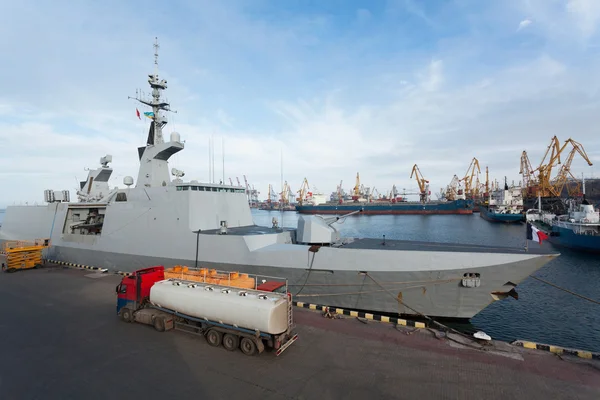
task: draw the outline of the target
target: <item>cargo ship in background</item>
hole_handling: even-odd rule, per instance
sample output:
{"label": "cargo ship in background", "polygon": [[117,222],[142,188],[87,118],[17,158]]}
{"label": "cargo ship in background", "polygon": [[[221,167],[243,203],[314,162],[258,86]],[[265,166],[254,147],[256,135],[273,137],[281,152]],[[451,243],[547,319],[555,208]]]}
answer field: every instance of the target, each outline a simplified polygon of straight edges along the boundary
{"label": "cargo ship in background", "polygon": [[523,205],[522,188],[513,186],[509,187],[505,177],[505,183],[503,189],[498,189],[491,192],[487,203],[480,204],[479,208],[480,216],[484,219],[491,222],[516,223],[520,223],[524,220],[523,209]]}
{"label": "cargo ship in background", "polygon": [[435,201],[425,202],[413,201],[415,202],[403,201],[398,202],[390,201],[360,202],[334,203],[329,202],[322,204],[304,204],[296,206],[296,211],[303,214],[344,214],[355,211],[360,211],[364,214],[382,215],[391,214],[472,214],[474,205],[473,200],[461,199],[450,201]]}
{"label": "cargo ship in background", "polygon": [[563,215],[559,215],[543,210],[541,207],[529,209],[526,214],[526,220],[547,236],[550,243],[560,246],[568,247],[572,249],[587,252],[600,253],[600,213],[598,209],[588,201],[585,195],[585,183],[584,181],[583,200],[578,204],[573,200],[568,201],[568,209],[567,213]]}

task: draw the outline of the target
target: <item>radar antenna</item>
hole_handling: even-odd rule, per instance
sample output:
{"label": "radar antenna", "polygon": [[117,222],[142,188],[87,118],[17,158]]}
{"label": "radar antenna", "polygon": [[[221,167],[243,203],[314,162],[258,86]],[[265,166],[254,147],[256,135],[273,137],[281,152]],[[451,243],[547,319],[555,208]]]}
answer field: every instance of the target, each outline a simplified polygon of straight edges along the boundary
{"label": "radar antenna", "polygon": [[158,78],[158,51],[159,47],[158,38],[155,38],[154,49],[154,73],[148,76],[148,82],[152,90],[151,98],[144,98],[140,91],[136,90],[136,97],[127,97],[152,108],[152,112],[144,112],[145,116],[152,120],[149,131],[146,145],[154,145],[164,143],[162,128],[167,124],[167,119],[163,116],[162,111],[177,112],[170,109],[170,104],[165,100],[161,99],[161,92],[167,88],[167,80]]}

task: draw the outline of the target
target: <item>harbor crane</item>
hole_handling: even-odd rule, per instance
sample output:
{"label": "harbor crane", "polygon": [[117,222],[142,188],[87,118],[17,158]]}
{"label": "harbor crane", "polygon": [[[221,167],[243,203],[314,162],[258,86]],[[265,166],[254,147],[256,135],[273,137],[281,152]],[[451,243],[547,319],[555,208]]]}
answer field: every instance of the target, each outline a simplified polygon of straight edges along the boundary
{"label": "harbor crane", "polygon": [[344,199],[344,193],[342,183],[343,185],[343,180],[341,180],[339,185],[337,188],[337,193],[338,203],[341,204],[343,203]]}
{"label": "harbor crane", "polygon": [[[582,145],[571,138],[567,139],[561,147],[557,136],[553,136],[549,145],[539,166],[535,169],[532,168],[528,157],[526,151],[523,151],[521,158],[521,167],[520,171],[524,188],[524,197],[531,197],[536,196],[545,197],[561,197],[562,192],[566,186],[567,190],[569,196],[580,195],[581,189],[577,180],[570,171],[572,162],[577,152],[591,166],[592,164]],[[573,146],[565,162],[559,169],[556,177],[552,178],[552,172],[553,168],[561,164],[561,155],[568,145]],[[569,178],[573,179],[574,184],[567,185]]]}
{"label": "harbor crane", "polygon": [[430,193],[429,188],[429,181],[424,178],[421,173],[417,165],[418,164],[414,164],[410,177],[412,179],[414,175],[419,187],[419,193],[420,201],[423,203],[428,202]]}
{"label": "harbor crane", "polygon": [[464,195],[461,185],[460,187],[461,179],[456,175],[454,175],[450,183],[446,189],[445,197],[447,201],[453,201],[459,199],[464,199]]}
{"label": "harbor crane", "polygon": [[355,185],[353,189],[352,196],[352,200],[356,202],[358,201],[361,195],[361,187],[359,173],[357,172]]}
{"label": "harbor crane", "polygon": [[569,196],[581,196],[582,194],[581,187],[577,179],[571,174],[571,164],[576,154],[579,153],[589,166],[593,165],[586,153],[582,145],[569,137],[561,149],[561,153],[567,145],[571,143],[572,148],[567,157],[566,161],[561,166],[556,177],[551,181],[552,190],[551,188],[552,193],[559,197],[569,177],[573,178],[573,185],[567,185],[567,191]]}
{"label": "harbor crane", "polygon": [[527,152],[524,150],[521,156],[520,169],[519,174],[522,174],[523,194],[524,197],[533,197],[537,196],[537,177],[529,159]]}
{"label": "harbor crane", "polygon": [[280,193],[280,197],[281,205],[284,206],[289,206],[290,204],[290,197],[293,197],[293,193],[290,186],[289,186],[287,181],[285,181],[284,184],[282,192]]}
{"label": "harbor crane", "polygon": [[296,199],[299,205],[302,205],[306,197],[307,192],[309,189],[309,184],[306,177],[305,177],[302,184],[300,188],[297,192],[300,196]]}
{"label": "harbor crane", "polygon": [[[479,193],[479,189],[478,185],[480,170],[479,161],[474,157],[471,162],[466,172],[464,177],[461,179],[464,183],[464,188],[465,196],[470,199],[474,199]],[[475,178],[475,183],[473,182]]]}

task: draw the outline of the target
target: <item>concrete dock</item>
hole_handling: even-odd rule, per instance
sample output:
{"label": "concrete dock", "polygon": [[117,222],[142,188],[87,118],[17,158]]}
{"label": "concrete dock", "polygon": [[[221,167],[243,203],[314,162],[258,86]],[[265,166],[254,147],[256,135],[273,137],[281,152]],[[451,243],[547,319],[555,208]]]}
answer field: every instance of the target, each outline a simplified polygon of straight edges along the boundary
{"label": "concrete dock", "polygon": [[122,323],[116,315],[115,287],[122,277],[85,270],[52,267],[0,275],[0,398],[4,400],[46,398],[77,399],[163,398],[328,399],[418,399],[499,399],[516,398],[539,399],[600,399],[600,362],[526,349],[499,343],[481,350],[472,348],[472,343],[460,344],[461,338],[436,338],[435,332],[426,329],[402,328],[374,321],[362,322],[355,318],[327,319],[317,312],[294,309],[300,339],[279,357],[267,352],[255,358],[209,346],[204,339],[180,332],[157,332],[150,326]]}

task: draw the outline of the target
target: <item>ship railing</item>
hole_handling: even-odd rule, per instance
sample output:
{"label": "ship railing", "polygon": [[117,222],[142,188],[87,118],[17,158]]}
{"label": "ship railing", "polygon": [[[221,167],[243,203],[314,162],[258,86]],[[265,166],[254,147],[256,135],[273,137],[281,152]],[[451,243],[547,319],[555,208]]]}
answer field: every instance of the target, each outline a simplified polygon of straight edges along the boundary
{"label": "ship railing", "polygon": [[6,241],[3,245],[3,251],[8,251],[16,249],[32,248],[36,247],[42,248],[50,246],[50,239],[36,239],[32,240],[20,240]]}

